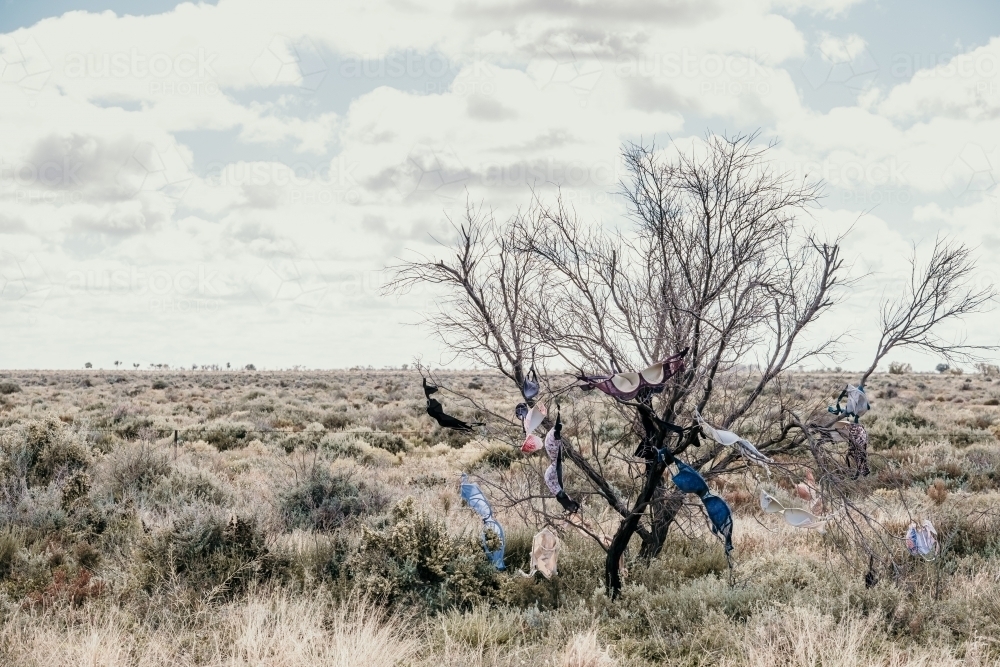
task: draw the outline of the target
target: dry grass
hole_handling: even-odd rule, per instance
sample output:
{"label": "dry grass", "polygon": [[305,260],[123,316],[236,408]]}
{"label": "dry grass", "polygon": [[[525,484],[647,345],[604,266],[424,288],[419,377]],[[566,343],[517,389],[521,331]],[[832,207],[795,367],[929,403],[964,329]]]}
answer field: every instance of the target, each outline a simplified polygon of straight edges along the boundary
{"label": "dry grass", "polygon": [[[442,432],[426,419],[417,375],[400,370],[325,373],[119,372],[0,372],[0,381],[21,389],[0,394],[0,466],[6,471],[0,507],[0,665],[213,665],[395,665],[449,667],[693,665],[1000,665],[1000,449],[1000,381],[992,377],[908,374],[875,376],[869,425],[877,517],[898,538],[914,516],[933,518],[946,550],[933,564],[910,558],[897,579],[865,589],[863,567],[843,562],[829,535],[795,529],[757,510],[756,486],[763,482],[783,502],[796,503],[795,488],[748,477],[721,490],[736,508],[735,569],[730,573],[718,544],[697,520],[672,537],[660,559],[647,566],[631,558],[623,599],[611,604],[602,592],[603,551],[573,533],[564,534],[558,576],[549,582],[482,569],[477,519],[458,499],[458,474],[473,469],[493,473],[542,462],[506,455],[497,443]],[[447,381],[506,415],[513,399],[485,374],[455,373]],[[503,511],[511,571],[526,567],[534,527]],[[849,377],[815,374],[794,376],[801,392],[827,398]],[[613,530],[615,521],[595,500],[586,501],[592,519]],[[391,590],[395,605],[359,603],[358,599]],[[38,454],[31,465],[11,454],[29,442]],[[466,419],[476,417],[451,399],[446,407]],[[400,501],[411,498],[412,511],[399,513]]]}
{"label": "dry grass", "polygon": [[851,614],[838,619],[809,607],[784,608],[778,607],[756,616],[751,622],[737,630],[738,655],[725,657],[719,664],[727,666],[748,665],[791,667],[926,667],[977,666],[997,663],[983,658],[980,643],[972,642],[964,647],[965,655],[960,659],[948,647],[900,647],[889,639],[877,618]]}
{"label": "dry grass", "polygon": [[85,612],[64,608],[52,608],[40,613],[21,611],[9,616],[0,633],[6,665],[32,666],[73,665],[100,667],[152,666],[271,667],[383,667],[406,664],[417,654],[417,642],[399,623],[388,624],[381,610],[366,603],[332,606],[323,590],[308,596],[291,596],[286,592],[270,590],[257,592],[245,599],[210,609],[210,615],[195,616],[187,624],[176,618],[172,624],[139,623],[130,611],[119,606],[97,607]]}

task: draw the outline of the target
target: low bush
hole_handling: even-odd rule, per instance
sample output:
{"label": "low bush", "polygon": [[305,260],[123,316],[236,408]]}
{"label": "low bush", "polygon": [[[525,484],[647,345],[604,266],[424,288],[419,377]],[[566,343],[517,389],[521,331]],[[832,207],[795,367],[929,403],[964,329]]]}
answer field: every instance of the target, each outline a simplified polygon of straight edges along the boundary
{"label": "low bush", "polygon": [[2,381],[0,384],[0,395],[7,395],[20,392],[23,390],[21,388],[17,383],[10,381]]}
{"label": "low bush", "polygon": [[170,472],[169,458],[166,453],[159,451],[148,442],[125,443],[108,453],[104,464],[109,488],[116,498],[123,498],[146,490]]}
{"label": "low bush", "polygon": [[0,581],[6,579],[13,571],[19,551],[23,545],[22,540],[15,533],[8,529],[0,534]]}
{"label": "low bush", "polygon": [[203,429],[191,430],[187,433],[186,439],[202,439],[220,451],[242,448],[249,443],[252,428],[244,424],[220,422],[208,426]]}
{"label": "low bush", "polygon": [[481,454],[477,460],[476,466],[486,466],[498,469],[508,469],[518,457],[518,450],[506,445],[496,445],[488,448]]}
{"label": "low bush", "polygon": [[326,429],[335,431],[342,429],[351,423],[351,419],[346,412],[328,412],[323,417],[321,422]]}
{"label": "low bush", "polygon": [[279,495],[279,506],[281,515],[287,529],[304,528],[320,530],[329,530],[340,527],[350,518],[378,512],[384,509],[388,499],[381,490],[369,483],[353,481],[350,475],[333,475],[325,466],[312,469],[307,477]]}
{"label": "low bush", "polygon": [[90,487],[88,470],[94,459],[93,450],[85,444],[59,420],[53,417],[24,421],[10,439],[4,439],[0,445],[0,482],[8,486],[8,500],[14,500],[20,493],[20,484],[22,479],[26,488],[45,487],[56,481],[60,481],[60,487],[66,491],[68,503],[87,493]]}
{"label": "low bush", "polygon": [[912,409],[900,411],[891,417],[891,421],[900,426],[919,429],[929,426],[930,422],[925,418],[915,413]]}
{"label": "low bush", "polygon": [[428,435],[422,436],[422,440],[427,444],[431,445],[440,444],[445,444],[455,449],[460,449],[475,438],[475,434],[471,433],[438,427],[435,427]]}
{"label": "low bush", "polygon": [[408,451],[412,448],[400,435],[378,431],[363,431],[355,434],[362,440],[370,445],[389,452],[393,454],[397,454]]}
{"label": "low bush", "polygon": [[394,508],[389,525],[380,531],[364,527],[359,549],[348,564],[354,583],[365,593],[390,604],[421,604],[432,610],[460,607],[467,608],[495,597],[500,588],[496,571],[486,557],[478,535],[450,536],[443,521],[432,518],[429,514],[416,510],[412,499],[406,499]]}
{"label": "low bush", "polygon": [[203,502],[221,506],[231,501],[231,494],[212,473],[204,470],[192,470],[188,471],[174,471],[167,476],[161,477],[149,492],[149,499],[165,507],[174,505]]}
{"label": "low bush", "polygon": [[289,559],[297,571],[296,573],[305,581],[320,581],[327,584],[345,597],[350,594],[350,583],[347,577],[347,563],[357,548],[357,542],[345,531],[337,530],[327,534],[310,534],[302,546],[289,555]]}
{"label": "low bush", "polygon": [[271,553],[265,543],[264,534],[254,519],[233,515],[220,508],[203,505],[188,505],[174,518],[169,526],[146,534],[136,550],[136,580],[143,591],[152,592],[166,583],[180,583],[199,595],[210,598],[229,598],[246,588],[251,583],[269,580],[283,571],[288,562]]}

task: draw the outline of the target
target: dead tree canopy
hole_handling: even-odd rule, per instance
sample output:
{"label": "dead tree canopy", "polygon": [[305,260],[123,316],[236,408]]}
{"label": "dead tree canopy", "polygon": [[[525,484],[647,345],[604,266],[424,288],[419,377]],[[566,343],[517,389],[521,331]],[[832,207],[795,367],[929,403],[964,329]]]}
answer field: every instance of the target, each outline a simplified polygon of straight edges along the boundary
{"label": "dead tree canopy", "polygon": [[[613,595],[620,588],[619,557],[634,535],[640,536],[642,556],[657,556],[686,499],[662,474],[673,457],[684,457],[707,479],[745,472],[749,463],[733,449],[699,439],[693,416],[696,410],[715,426],[739,432],[754,441],[763,455],[790,460],[810,454],[798,415],[816,410],[788,390],[784,373],[803,362],[832,352],[838,338],[816,324],[840,298],[845,281],[840,238],[816,238],[800,220],[820,197],[818,187],[772,170],[767,158],[771,146],[758,144],[756,135],[709,136],[688,152],[635,143],[624,146],[625,177],[619,185],[626,212],[620,224],[596,224],[580,217],[559,198],[549,203],[535,196],[526,208],[500,222],[484,206],[468,206],[445,259],[422,257],[399,265],[388,291],[401,292],[418,283],[440,285],[440,307],[427,321],[450,351],[500,372],[520,389],[531,365],[536,367],[544,391],[529,401],[563,405],[565,453],[582,494],[607,506],[622,519],[613,537],[591,532],[608,551],[608,589]],[[992,294],[963,291],[972,266],[968,251],[960,245],[941,242],[926,272],[915,265],[912,292],[882,306],[882,340],[872,369],[892,348],[909,344],[942,351],[953,349],[933,335],[939,323],[980,308]],[[565,418],[581,392],[567,389],[575,376],[643,368],[686,348],[685,369],[660,390],[641,393],[635,400],[620,403],[604,396],[602,411],[581,410],[576,425]],[[536,466],[527,461],[501,478],[487,481],[505,504],[542,522],[560,519],[559,507],[544,498]],[[642,442],[663,448],[657,461],[640,455]],[[516,442],[517,422],[496,422]],[[659,423],[679,424],[684,432],[664,434]]]}

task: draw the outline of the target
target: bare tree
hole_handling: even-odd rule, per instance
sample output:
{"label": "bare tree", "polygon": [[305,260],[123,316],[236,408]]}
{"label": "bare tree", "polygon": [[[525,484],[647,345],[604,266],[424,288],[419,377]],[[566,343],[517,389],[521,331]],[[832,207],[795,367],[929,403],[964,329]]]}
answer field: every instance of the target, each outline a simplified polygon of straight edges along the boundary
{"label": "bare tree", "polygon": [[862,377],[861,384],[874,372],[878,364],[889,352],[898,347],[910,347],[937,354],[950,361],[978,361],[978,354],[996,348],[989,346],[965,344],[964,340],[946,341],[937,334],[942,324],[949,323],[981,310],[995,298],[995,290],[991,285],[976,289],[968,286],[975,269],[970,249],[960,243],[938,237],[935,242],[930,258],[925,265],[921,267],[915,247],[910,260],[911,270],[909,283],[902,294],[895,298],[884,299],[880,308],[881,335],[873,361]]}
{"label": "bare tree", "polygon": [[[951,341],[944,340],[938,333],[943,325],[953,324],[989,306],[997,296],[992,284],[975,289],[970,284],[976,270],[971,251],[961,243],[938,237],[926,262],[921,264],[915,247],[910,258],[910,280],[899,295],[883,297],[879,310],[880,337],[871,364],[860,376],[858,384],[863,386],[874,372],[881,360],[894,350],[907,347],[937,354],[949,360],[977,362],[983,352],[996,350],[997,346],[969,345],[961,338]],[[868,493],[874,485],[853,480],[849,470],[833,452],[830,425],[837,417],[814,413],[808,425],[802,423],[797,415],[791,415],[800,433],[789,441],[792,446],[805,443],[812,456],[815,476],[823,490],[823,502],[836,510],[830,523],[840,542],[853,548],[839,550],[840,555],[856,569],[867,565],[869,578],[875,579],[878,570],[898,575],[906,570],[905,563],[898,560],[892,537],[876,517],[889,512],[875,512],[885,503]],[[906,501],[900,483],[889,478],[877,482],[898,492],[898,500],[906,507]]]}
{"label": "bare tree", "polygon": [[[400,265],[388,291],[401,292],[418,283],[442,286],[441,309],[427,320],[450,350],[500,371],[520,389],[531,365],[537,365],[544,390],[536,399],[567,412],[564,453],[576,469],[577,494],[601,499],[619,519],[611,537],[595,522],[570,516],[570,523],[595,538],[607,550],[606,585],[611,596],[621,589],[620,559],[635,534],[641,541],[640,556],[654,558],[687,505],[683,493],[663,478],[669,464],[682,454],[707,480],[746,472],[749,464],[737,451],[712,442],[703,447],[693,415],[696,410],[718,427],[736,430],[758,443],[758,450],[790,475],[795,466],[816,466],[831,459],[797,415],[815,413],[818,406],[792,392],[785,377],[790,368],[831,351],[837,337],[816,335],[816,323],[837,301],[844,279],[839,238],[821,239],[806,231],[799,216],[820,197],[817,187],[772,171],[755,134],[729,138],[712,135],[689,153],[659,151],[655,146],[627,144],[622,152],[628,175],[620,184],[631,224],[620,229],[586,223],[559,198],[551,206],[537,198],[502,224],[480,208],[468,206],[449,259],[420,258]],[[968,251],[956,244],[939,243],[927,273],[915,269],[912,293],[883,307],[883,336],[874,365],[893,348],[913,344],[941,352],[959,350],[933,336],[940,322],[977,310],[990,295],[962,290],[971,269]],[[658,391],[646,390],[628,402],[598,401],[573,390],[574,376],[613,371],[613,367],[641,369],[686,348],[686,369]],[[506,506],[539,523],[566,521],[544,491],[538,466],[529,460],[487,480]],[[492,433],[518,443],[518,422],[495,414]],[[827,464],[823,474],[846,476]]]}

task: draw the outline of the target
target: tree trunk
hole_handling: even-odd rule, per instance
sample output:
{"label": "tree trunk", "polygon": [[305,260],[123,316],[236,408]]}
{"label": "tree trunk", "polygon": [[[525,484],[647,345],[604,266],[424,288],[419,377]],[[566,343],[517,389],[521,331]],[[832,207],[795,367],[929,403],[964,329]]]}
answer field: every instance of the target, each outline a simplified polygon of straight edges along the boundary
{"label": "tree trunk", "polygon": [[[635,504],[622,521],[608,548],[606,559],[606,593],[613,599],[617,598],[621,590],[621,559],[631,538],[640,528],[640,520],[659,489],[663,488],[662,476],[673,459],[670,453],[663,450],[668,431],[656,425],[667,426],[655,419],[655,415],[649,406],[644,405],[637,409],[645,434],[636,453],[647,459],[645,482]],[[655,540],[652,533],[643,536],[644,543]],[[662,546],[662,537],[658,543]],[[661,452],[667,454],[663,458]]]}
{"label": "tree trunk", "polygon": [[684,494],[675,489],[668,491],[662,479],[657,486],[650,504],[651,514],[651,529],[648,537],[643,539],[643,543],[640,552],[640,557],[647,560],[657,557],[662,549],[667,537],[669,528],[683,505]]}
{"label": "tree trunk", "polygon": [[620,593],[622,587],[620,570],[621,566],[621,560],[631,538],[636,532],[639,527],[639,522],[662,479],[662,475],[666,469],[666,461],[657,461],[650,464],[645,484],[630,513],[621,523],[608,548],[605,567],[606,573],[606,592],[612,599],[616,599]]}

